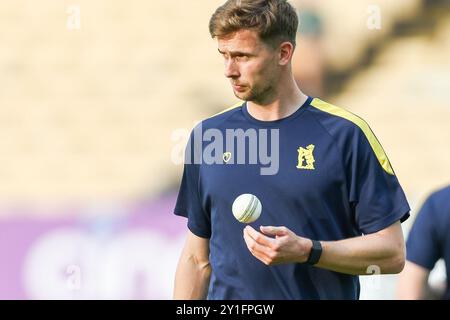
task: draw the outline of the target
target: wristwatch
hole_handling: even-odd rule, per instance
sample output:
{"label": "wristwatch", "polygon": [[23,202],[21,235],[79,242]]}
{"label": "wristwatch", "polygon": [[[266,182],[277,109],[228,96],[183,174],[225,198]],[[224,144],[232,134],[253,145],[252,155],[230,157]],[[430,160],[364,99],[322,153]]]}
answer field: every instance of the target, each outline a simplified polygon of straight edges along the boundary
{"label": "wristwatch", "polygon": [[322,252],[322,246],[320,242],[321,241],[311,240],[312,242],[312,247],[308,258],[306,262],[306,264],[313,265],[315,265],[319,260],[321,256]]}

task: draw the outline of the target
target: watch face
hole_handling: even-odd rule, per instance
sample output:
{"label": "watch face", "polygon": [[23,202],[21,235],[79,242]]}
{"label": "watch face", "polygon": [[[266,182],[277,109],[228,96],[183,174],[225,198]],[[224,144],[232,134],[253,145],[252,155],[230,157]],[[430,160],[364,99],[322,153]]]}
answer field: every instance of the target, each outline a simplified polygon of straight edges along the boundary
{"label": "watch face", "polygon": [[322,252],[322,247],[320,241],[318,241],[312,240],[313,243],[309,257],[307,261],[308,264],[312,265],[316,264],[319,260]]}
{"label": "watch face", "polygon": [[317,250],[322,251],[322,247],[320,241],[315,241],[314,240],[313,245],[314,250]]}

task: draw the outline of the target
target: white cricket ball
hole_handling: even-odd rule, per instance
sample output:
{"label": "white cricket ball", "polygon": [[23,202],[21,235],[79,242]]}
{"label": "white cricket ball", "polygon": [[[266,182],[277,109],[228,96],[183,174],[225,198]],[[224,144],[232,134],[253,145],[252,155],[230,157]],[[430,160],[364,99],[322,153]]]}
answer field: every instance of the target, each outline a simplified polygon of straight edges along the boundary
{"label": "white cricket ball", "polygon": [[232,211],[235,218],[239,221],[243,223],[250,223],[256,221],[260,216],[262,209],[262,205],[259,199],[255,195],[251,194],[242,194],[236,198],[233,203],[232,207]]}

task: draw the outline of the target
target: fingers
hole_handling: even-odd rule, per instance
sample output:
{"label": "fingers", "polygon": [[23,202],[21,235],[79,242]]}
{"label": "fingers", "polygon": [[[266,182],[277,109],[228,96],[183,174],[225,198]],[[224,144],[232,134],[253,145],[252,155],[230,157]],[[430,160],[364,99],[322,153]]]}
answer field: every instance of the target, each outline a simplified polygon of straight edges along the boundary
{"label": "fingers", "polygon": [[267,252],[268,248],[263,246],[255,241],[244,229],[244,239],[249,250],[255,257],[267,265],[269,264],[271,260],[270,259]]}
{"label": "fingers", "polygon": [[280,240],[269,237],[263,234],[264,233],[268,235],[278,237],[292,233],[290,230],[285,227],[260,227],[260,229],[263,233],[260,233],[250,226],[248,226],[243,229],[244,239],[249,250],[255,257],[267,265],[272,265],[280,262],[279,257],[282,244],[281,245]]}
{"label": "fingers", "polygon": [[244,228],[244,233],[246,233],[256,242],[261,245],[269,247],[273,245],[274,243],[274,239],[272,238],[270,238],[257,231],[253,228],[250,226],[248,226]]}
{"label": "fingers", "polygon": [[285,227],[264,226],[263,226],[260,227],[261,232],[265,234],[265,235],[274,236],[280,236],[287,235],[289,232],[289,230]]}

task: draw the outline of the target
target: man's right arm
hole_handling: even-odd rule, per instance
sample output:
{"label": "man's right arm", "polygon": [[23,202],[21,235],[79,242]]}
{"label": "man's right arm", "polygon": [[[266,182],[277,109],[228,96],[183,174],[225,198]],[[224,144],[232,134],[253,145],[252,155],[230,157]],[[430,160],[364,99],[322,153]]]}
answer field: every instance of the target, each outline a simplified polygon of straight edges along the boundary
{"label": "man's right arm", "polygon": [[209,239],[199,237],[188,231],[187,238],[178,263],[175,278],[174,293],[173,297],[177,300],[187,300],[206,299],[208,290],[211,272],[211,267],[209,261]]}

